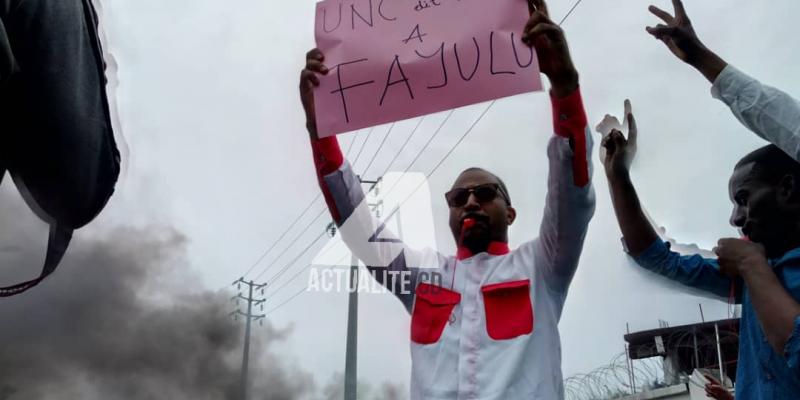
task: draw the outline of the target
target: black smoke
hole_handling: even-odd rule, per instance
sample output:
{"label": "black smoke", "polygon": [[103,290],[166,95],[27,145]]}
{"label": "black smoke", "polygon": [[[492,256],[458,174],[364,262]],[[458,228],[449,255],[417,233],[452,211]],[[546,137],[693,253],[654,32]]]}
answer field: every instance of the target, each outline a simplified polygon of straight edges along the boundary
{"label": "black smoke", "polygon": [[[230,293],[204,291],[191,276],[185,257],[185,238],[169,228],[118,228],[109,231],[77,234],[60,268],[39,286],[21,295],[0,300],[0,400],[80,399],[85,400],[104,399],[137,400],[142,399],[199,400],[238,399],[243,336],[242,322],[233,322],[228,315],[231,310]],[[272,351],[289,333],[267,325],[254,331],[251,358],[251,399],[284,400],[308,398],[315,390],[311,375],[280,359]],[[9,207],[7,192],[0,195],[0,238],[12,244],[0,242],[0,285],[16,280],[7,272],[24,265],[34,277],[41,263],[41,250],[30,250],[25,244],[43,242],[46,238],[39,229],[19,222],[18,215],[30,212],[22,207]]]}
{"label": "black smoke", "polygon": [[[77,232],[63,261],[57,270],[40,285],[18,296],[0,299],[0,400],[240,400],[240,374],[244,333],[242,319],[232,322],[229,312],[233,310],[232,291],[206,291],[194,277],[186,260],[186,239],[173,229],[162,227],[130,227],[104,228],[102,221]],[[343,375],[337,372],[323,387],[317,387],[309,372],[277,356],[274,351],[291,335],[291,329],[277,329],[267,322],[263,327],[253,325],[250,365],[250,400],[339,400],[343,398]],[[15,192],[0,187],[0,285],[6,285],[37,276],[42,263],[47,230],[44,224],[36,220]],[[374,385],[359,381],[359,400],[401,400],[409,398],[403,386],[390,383]]]}
{"label": "black smoke", "polygon": [[[395,383],[385,382],[378,386],[375,386],[367,382],[358,381],[357,386],[357,398],[360,400],[404,400],[409,398],[408,394],[403,386]],[[322,398],[325,400],[340,400],[344,398],[344,374],[340,372],[334,373],[328,384],[322,388]]]}

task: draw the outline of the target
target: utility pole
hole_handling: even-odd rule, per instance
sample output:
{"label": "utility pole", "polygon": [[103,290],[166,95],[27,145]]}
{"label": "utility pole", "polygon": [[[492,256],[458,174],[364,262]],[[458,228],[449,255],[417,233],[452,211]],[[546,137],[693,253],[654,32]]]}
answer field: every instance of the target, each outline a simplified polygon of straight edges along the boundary
{"label": "utility pole", "polygon": [[344,400],[356,400],[357,396],[357,344],[358,340],[357,336],[358,320],[358,273],[359,261],[355,254],[351,254],[351,263],[349,292],[348,313],[346,347],[345,374]]}
{"label": "utility pole", "polygon": [[[250,340],[251,322],[256,321],[263,325],[264,314],[253,315],[253,306],[260,306],[262,312],[264,300],[263,298],[258,299],[254,297],[254,290],[260,290],[263,297],[266,283],[261,284],[257,284],[252,281],[245,281],[244,278],[240,278],[232,284],[236,285],[238,290],[241,290],[242,283],[248,287],[248,296],[243,296],[241,292],[231,298],[231,300],[237,300],[237,309],[229,314],[236,318],[241,315],[246,319],[245,337],[242,363],[240,387],[241,400],[248,400],[248,377],[249,355]],[[247,312],[245,313],[238,308],[238,304],[241,299],[247,302]]]}
{"label": "utility pole", "polygon": [[[346,343],[345,377],[344,394],[344,400],[357,400],[357,351],[358,335],[357,331],[358,327],[358,303],[359,261],[355,254],[351,254],[350,280],[348,306],[347,334]],[[358,178],[361,184],[370,184],[371,186],[367,193],[375,191],[376,196],[379,192],[378,185],[381,182],[382,178],[372,181],[362,180],[359,175]],[[382,200],[375,204],[368,204],[368,206],[372,206],[379,219],[381,214]]]}
{"label": "utility pole", "polygon": [[701,303],[698,303],[701,318],[701,322],[704,323],[705,323],[704,315],[702,305]]}
{"label": "utility pole", "polygon": [[715,329],[715,333],[717,353],[718,357],[719,369],[719,376],[720,380],[719,381],[721,385],[725,386],[724,373],[724,366],[721,349],[720,338],[718,325],[716,322],[714,325]]}
{"label": "utility pole", "polygon": [[[627,343],[626,346],[626,367],[628,367],[631,390],[631,394],[636,394],[635,373],[633,363],[633,359],[631,359],[629,353]],[[629,324],[630,323],[626,322],[626,333],[630,335],[630,329]]]}
{"label": "utility pole", "polygon": [[695,325],[692,329],[693,337],[694,358],[695,366],[694,368],[697,369],[701,367],[699,361],[699,357],[697,341],[697,330]]}

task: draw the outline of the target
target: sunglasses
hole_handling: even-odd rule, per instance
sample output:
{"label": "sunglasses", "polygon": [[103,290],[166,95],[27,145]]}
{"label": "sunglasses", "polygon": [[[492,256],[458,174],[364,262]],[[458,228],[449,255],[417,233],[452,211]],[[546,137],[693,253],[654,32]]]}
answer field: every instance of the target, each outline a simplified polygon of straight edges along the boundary
{"label": "sunglasses", "polygon": [[500,185],[496,184],[484,184],[469,188],[455,188],[444,194],[449,207],[462,207],[468,202],[470,194],[474,194],[476,199],[480,203],[484,203],[492,201],[497,198],[498,195],[502,196],[508,206],[510,205],[510,201]]}

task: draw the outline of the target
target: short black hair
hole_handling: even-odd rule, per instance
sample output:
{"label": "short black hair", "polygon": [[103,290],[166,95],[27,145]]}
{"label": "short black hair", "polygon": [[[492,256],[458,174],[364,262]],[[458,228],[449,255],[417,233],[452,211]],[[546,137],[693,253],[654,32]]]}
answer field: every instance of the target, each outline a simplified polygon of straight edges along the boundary
{"label": "short black hair", "polygon": [[760,178],[773,184],[778,183],[781,179],[787,175],[793,176],[796,180],[800,181],[800,163],[774,144],[770,144],[760,148],[750,153],[744,157],[736,164],[735,169],[753,163],[753,171]]}
{"label": "short black hair", "polygon": [[477,167],[471,167],[462,171],[461,174],[469,172],[480,171],[487,173],[496,179],[506,198],[508,205],[511,205],[510,193],[509,192],[506,185],[502,179],[498,176],[490,171],[483,168]]}

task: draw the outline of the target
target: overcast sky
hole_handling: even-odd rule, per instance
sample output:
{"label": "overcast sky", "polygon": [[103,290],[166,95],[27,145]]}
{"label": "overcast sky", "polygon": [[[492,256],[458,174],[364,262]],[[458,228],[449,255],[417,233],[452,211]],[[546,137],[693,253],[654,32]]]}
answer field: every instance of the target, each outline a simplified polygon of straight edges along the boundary
{"label": "overcast sky", "polygon": [[[313,47],[314,1],[104,0],[103,22],[119,69],[118,101],[122,131],[128,146],[128,172],[108,206],[93,226],[77,233],[75,241],[98,229],[119,226],[169,226],[186,237],[186,273],[198,276],[206,289],[221,290],[247,270],[318,193],[296,82],[307,50]],[[763,143],[739,124],[723,104],[710,97],[710,86],[698,72],[683,64],[643,30],[658,20],[647,12],[647,2],[584,0],[564,25],[581,78],[582,91],[592,126],[607,113],[620,114],[624,98],[631,98],[640,128],[639,155],[633,175],[646,209],[674,238],[710,249],[718,238],[738,235],[728,224],[730,209],[726,182],[737,159]],[[696,298],[635,267],[622,252],[602,169],[594,152],[597,210],[560,324],[564,377],[601,366],[622,350],[626,322],[633,331],[658,327],[659,318],[675,325],[700,321],[697,304],[702,302],[707,319],[726,317],[726,303]],[[499,100],[429,181],[438,248],[449,253],[454,248],[446,223],[447,209],[440,196],[464,167],[482,166],[505,179],[519,214],[510,239],[513,246],[536,237],[545,195],[546,157],[544,148],[552,132],[548,95],[539,92]],[[795,18],[800,12],[798,1],[686,0],[686,7],[702,40],[735,66],[792,94],[800,95],[800,80],[796,79],[800,56],[790,38],[796,36]],[[294,326],[294,332],[276,351],[314,374],[315,381],[324,382],[344,367],[346,294],[304,293],[268,316],[276,327]],[[387,294],[361,296],[358,373],[364,381],[408,383],[410,368],[408,316],[398,300]],[[485,103],[458,109],[412,169],[427,174],[486,107]],[[293,246],[259,278],[269,278],[315,239],[329,221],[327,214],[295,242],[291,241],[324,207],[318,200],[307,215],[248,277],[255,278],[288,245]],[[365,178],[383,171],[419,120],[398,122]],[[391,170],[402,170],[411,161],[447,113],[428,116]],[[389,127],[375,127],[355,168],[361,174]],[[307,273],[270,297],[267,310],[281,303],[306,285]],[[46,228],[31,215],[20,216],[41,227],[41,243],[11,243],[44,252]],[[558,21],[574,3],[570,0],[550,1],[551,14]],[[309,262],[316,246],[277,281],[276,288]],[[19,276],[34,275],[34,268],[14,266]],[[367,130],[357,135],[353,153],[358,152]],[[345,150],[355,135],[340,137]],[[669,0],[655,3],[671,11]]]}

